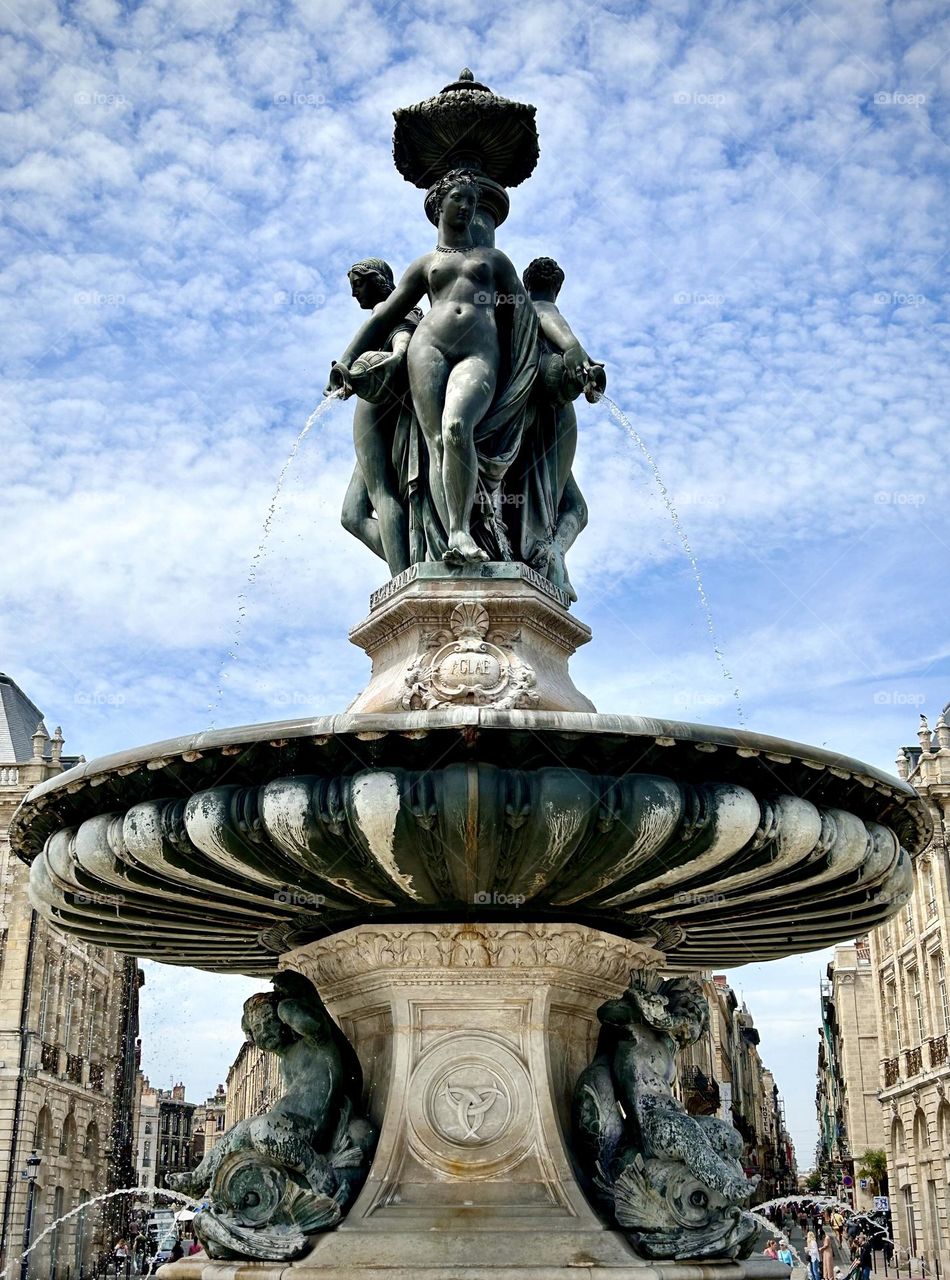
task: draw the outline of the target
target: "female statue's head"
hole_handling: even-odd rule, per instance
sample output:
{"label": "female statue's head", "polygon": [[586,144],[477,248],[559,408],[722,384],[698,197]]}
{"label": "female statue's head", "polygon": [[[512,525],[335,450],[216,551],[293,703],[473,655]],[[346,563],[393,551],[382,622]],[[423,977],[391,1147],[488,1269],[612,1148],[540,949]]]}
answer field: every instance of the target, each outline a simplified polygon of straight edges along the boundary
{"label": "female statue's head", "polygon": [[470,226],[478,204],[479,194],[476,176],[471,171],[464,169],[456,169],[448,172],[430,189],[429,197],[432,201],[440,223],[444,222],[450,227],[456,230],[465,230]]}
{"label": "female statue's head", "polygon": [[379,302],[385,300],[394,290],[395,286],[392,268],[381,258],[368,258],[354,264],[347,273],[351,286],[352,295],[363,309],[371,309]]}
{"label": "female statue's head", "polygon": [[522,278],[526,288],[532,297],[549,297],[552,301],[556,299],[565,279],[564,273],[556,261],[549,257],[540,257],[531,261],[525,269]]}

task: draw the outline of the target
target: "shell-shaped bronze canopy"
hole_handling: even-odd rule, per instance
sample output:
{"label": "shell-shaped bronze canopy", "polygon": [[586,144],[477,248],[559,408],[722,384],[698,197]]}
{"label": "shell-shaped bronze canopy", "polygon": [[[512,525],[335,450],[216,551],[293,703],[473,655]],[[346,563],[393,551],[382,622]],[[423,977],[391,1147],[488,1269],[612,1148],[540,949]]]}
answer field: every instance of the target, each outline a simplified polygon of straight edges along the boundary
{"label": "shell-shaped bronze canopy", "polygon": [[501,98],[475,79],[469,69],[464,67],[457,80],[445,86],[437,96],[395,111],[393,150],[395,166],[405,179],[420,188],[427,189],[443,175],[457,167],[471,167],[505,188],[515,186],[528,179],[538,162],[539,146],[534,106]]}

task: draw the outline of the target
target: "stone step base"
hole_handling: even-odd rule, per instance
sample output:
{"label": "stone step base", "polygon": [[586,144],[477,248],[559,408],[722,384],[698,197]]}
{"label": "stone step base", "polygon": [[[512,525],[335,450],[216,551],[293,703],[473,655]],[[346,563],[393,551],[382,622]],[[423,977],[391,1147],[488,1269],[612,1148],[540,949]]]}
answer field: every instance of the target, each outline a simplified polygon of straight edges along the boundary
{"label": "stone step base", "polygon": [[609,1276],[609,1280],[788,1280],[790,1268],[757,1255],[743,1262],[715,1261],[654,1262],[636,1257],[622,1233],[611,1231],[546,1232],[520,1231],[508,1224],[502,1232],[347,1231],[344,1227],[319,1238],[310,1254],[292,1264],[255,1262],[213,1262],[200,1255],[158,1269],[159,1280],[409,1280],[420,1275],[439,1280],[571,1280]]}

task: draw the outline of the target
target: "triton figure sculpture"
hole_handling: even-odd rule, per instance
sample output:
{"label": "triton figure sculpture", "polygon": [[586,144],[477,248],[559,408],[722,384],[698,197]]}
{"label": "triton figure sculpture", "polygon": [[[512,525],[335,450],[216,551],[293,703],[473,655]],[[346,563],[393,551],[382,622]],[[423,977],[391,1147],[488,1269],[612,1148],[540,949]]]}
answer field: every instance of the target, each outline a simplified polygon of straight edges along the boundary
{"label": "triton figure sculpture", "polygon": [[732,1125],[716,1117],[691,1117],[672,1093],[676,1052],[699,1039],[708,1026],[708,1007],[699,982],[689,976],[662,980],[654,971],[632,971],[626,992],[597,1009],[602,1026],[594,1061],[578,1080],[574,1103],[575,1148],[591,1179],[594,1195],[646,1256],[660,1258],[741,1257],[751,1253],[757,1229],[754,1219],[740,1208],[751,1195],[759,1179],[747,1180],[741,1166],[742,1138]]}
{"label": "triton figure sculpture", "polygon": [[336,1225],[365,1178],[376,1139],[374,1127],[361,1116],[362,1074],[357,1056],[327,1012],[312,982],[289,970],[273,977],[273,992],[254,995],[245,1002],[242,1029],[253,1044],[280,1057],[283,1094],[266,1113],[237,1122],[192,1172],[167,1177],[170,1186],[197,1197],[207,1193],[209,1204],[195,1217],[195,1229],[210,1257],[228,1259],[252,1257],[262,1261],[287,1259],[304,1251],[308,1234]]}

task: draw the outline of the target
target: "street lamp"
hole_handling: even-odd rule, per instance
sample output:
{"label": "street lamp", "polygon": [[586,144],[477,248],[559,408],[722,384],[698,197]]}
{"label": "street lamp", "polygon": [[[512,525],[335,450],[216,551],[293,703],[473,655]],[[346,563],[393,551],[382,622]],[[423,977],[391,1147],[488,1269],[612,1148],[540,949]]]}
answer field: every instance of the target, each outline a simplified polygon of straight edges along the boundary
{"label": "street lamp", "polygon": [[23,1254],[21,1262],[20,1280],[27,1280],[29,1264],[28,1253],[31,1242],[36,1183],[41,1159],[35,1148],[26,1160],[26,1168],[21,1171],[21,1179],[28,1180],[28,1192],[23,1239]]}

